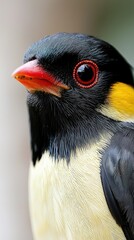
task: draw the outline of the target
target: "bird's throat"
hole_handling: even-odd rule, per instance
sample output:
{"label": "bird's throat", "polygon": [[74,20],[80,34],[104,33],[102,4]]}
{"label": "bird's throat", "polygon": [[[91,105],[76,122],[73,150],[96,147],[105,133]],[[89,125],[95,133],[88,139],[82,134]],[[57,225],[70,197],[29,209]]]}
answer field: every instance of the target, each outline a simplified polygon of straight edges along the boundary
{"label": "bird's throat", "polygon": [[101,135],[106,132],[110,132],[114,131],[117,126],[117,123],[97,112],[91,113],[90,118],[84,119],[81,117],[79,117],[79,121],[74,118],[74,116],[66,117],[62,111],[61,106],[57,107],[52,106],[52,102],[50,101],[47,102],[47,97],[46,100],[46,105],[42,110],[38,107],[32,106],[29,102],[28,104],[30,119],[31,133],[31,137],[32,159],[35,166],[36,161],[41,160],[42,154],[47,150],[54,160],[58,161],[61,159],[67,161],[68,164],[73,153],[74,155],[77,149],[84,149],[88,145],[92,144],[94,142],[98,141]]}

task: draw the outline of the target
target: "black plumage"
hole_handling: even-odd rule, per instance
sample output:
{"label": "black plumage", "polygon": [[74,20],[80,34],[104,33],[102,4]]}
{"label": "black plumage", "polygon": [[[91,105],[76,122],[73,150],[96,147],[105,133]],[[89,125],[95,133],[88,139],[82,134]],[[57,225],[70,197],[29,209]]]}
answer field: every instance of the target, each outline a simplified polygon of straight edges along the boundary
{"label": "black plumage", "polygon": [[119,132],[118,130],[112,138],[110,144],[104,152],[102,163],[101,171],[102,181],[106,198],[110,209],[117,222],[122,228],[127,239],[132,240],[134,239],[134,128],[127,128],[123,127]]}
{"label": "black plumage", "polygon": [[[93,141],[96,145],[103,133],[110,133],[112,137],[109,144],[101,151],[100,170],[102,184],[107,203],[110,210],[117,223],[122,227],[127,240],[134,240],[134,149],[134,123],[128,123],[119,119],[117,120],[112,117],[106,116],[100,110],[108,101],[108,97],[113,85],[118,82],[123,83],[134,88],[134,82],[131,67],[115,48],[103,41],[90,36],[79,34],[74,34],[61,33],[50,36],[47,36],[31,46],[26,53],[24,57],[24,63],[32,61],[36,59],[40,67],[54,76],[56,80],[68,85],[70,89],[61,91],[61,98],[41,91],[36,91],[33,93],[28,92],[27,101],[30,119],[32,157],[34,166],[40,160],[44,152],[48,151],[50,156],[56,161],[65,160],[69,165],[71,156],[75,154],[77,149],[86,149]],[[78,63],[86,61],[93,61],[98,69],[98,73],[96,83],[92,87],[86,88],[82,87],[75,81],[73,72]],[[92,69],[87,69],[87,75],[90,71],[90,77],[93,77]],[[84,75],[83,79],[86,80],[86,76]]]}
{"label": "black plumage", "polygon": [[[114,131],[114,124],[117,128],[117,123],[110,119],[95,111],[95,109],[100,107],[105,101],[111,85],[118,81],[133,85],[133,80],[130,66],[120,54],[110,45],[105,42],[89,36],[80,34],[74,34],[60,33],[55,35],[46,37],[31,46],[24,56],[24,63],[34,59],[38,59],[38,64],[52,74],[58,79],[71,87],[71,90],[62,92],[62,98],[58,98],[44,93],[45,92],[37,92],[34,94],[28,94],[28,105],[30,117],[30,122],[32,126],[35,125],[36,127],[31,127],[31,135],[33,158],[33,162],[40,159],[43,152],[49,149],[51,154],[57,159],[60,157],[65,157],[69,162],[71,151],[75,152],[76,147],[83,146],[89,142],[93,138],[97,138],[100,133],[105,129]],[[85,59],[89,59],[93,61],[98,65],[99,71],[99,82],[93,88],[87,89],[80,88],[73,79],[73,70],[76,64]]]}

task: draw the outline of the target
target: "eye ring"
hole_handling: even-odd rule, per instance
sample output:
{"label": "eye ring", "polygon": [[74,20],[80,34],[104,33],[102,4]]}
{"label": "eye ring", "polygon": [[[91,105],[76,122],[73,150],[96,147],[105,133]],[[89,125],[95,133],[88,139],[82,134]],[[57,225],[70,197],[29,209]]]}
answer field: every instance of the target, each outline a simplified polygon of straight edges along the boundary
{"label": "eye ring", "polygon": [[[97,65],[93,61],[89,60],[82,60],[84,61],[80,61],[75,67],[73,71],[73,77],[78,85],[83,88],[90,88],[94,86],[98,81],[98,75],[99,69]],[[80,74],[81,72],[85,74],[84,79],[85,77],[84,81],[82,78],[81,80]],[[89,75],[89,79],[88,80],[88,76],[85,76],[87,75]],[[79,69],[79,73],[78,71]],[[85,73],[84,72],[85,70]]]}

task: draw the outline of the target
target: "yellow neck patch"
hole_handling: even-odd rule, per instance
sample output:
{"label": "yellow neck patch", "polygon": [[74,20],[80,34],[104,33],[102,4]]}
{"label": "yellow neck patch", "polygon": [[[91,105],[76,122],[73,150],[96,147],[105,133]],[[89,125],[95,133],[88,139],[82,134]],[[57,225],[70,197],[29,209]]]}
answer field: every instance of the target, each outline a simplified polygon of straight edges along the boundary
{"label": "yellow neck patch", "polygon": [[134,116],[134,88],[127,84],[118,82],[119,83],[114,84],[111,89],[110,93],[108,97],[108,101],[111,106],[121,113],[127,114],[130,117]]}
{"label": "yellow neck patch", "polygon": [[112,119],[124,121],[130,121],[134,122],[134,88],[125,83],[117,82],[112,86],[106,102],[105,105],[102,106],[100,110],[99,108],[98,111]]}

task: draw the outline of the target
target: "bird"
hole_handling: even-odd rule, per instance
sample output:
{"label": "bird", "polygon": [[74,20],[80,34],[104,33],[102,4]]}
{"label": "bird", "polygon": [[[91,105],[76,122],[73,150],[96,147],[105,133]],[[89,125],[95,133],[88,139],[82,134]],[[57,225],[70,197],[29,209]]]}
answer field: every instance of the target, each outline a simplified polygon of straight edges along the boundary
{"label": "bird", "polygon": [[31,222],[33,234],[35,240],[123,240],[134,240],[134,87],[133,68],[115,47],[105,41],[95,37],[80,33],[70,33],[62,32],[46,36],[31,45],[24,55],[24,59],[23,64],[14,71],[12,76],[27,88],[27,102],[30,127],[32,159],[29,172],[29,203]]}

